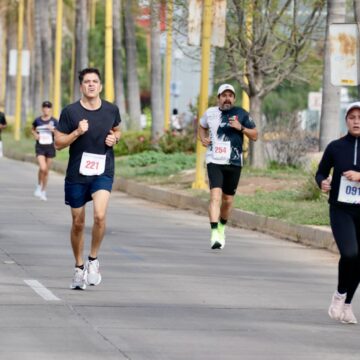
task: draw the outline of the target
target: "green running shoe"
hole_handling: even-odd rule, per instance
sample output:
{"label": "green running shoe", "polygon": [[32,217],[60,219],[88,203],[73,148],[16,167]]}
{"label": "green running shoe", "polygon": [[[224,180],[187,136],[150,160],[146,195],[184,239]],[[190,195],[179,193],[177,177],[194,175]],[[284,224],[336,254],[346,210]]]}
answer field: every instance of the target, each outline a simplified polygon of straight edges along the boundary
{"label": "green running shoe", "polygon": [[219,239],[221,246],[220,248],[223,249],[225,245],[225,237],[226,239],[225,232],[225,225],[224,225],[220,222],[219,221],[218,227]]}
{"label": "green running shoe", "polygon": [[210,238],[211,245],[211,249],[221,249],[221,245],[222,245],[220,241],[220,237],[218,229],[212,229],[211,232],[211,240]]}

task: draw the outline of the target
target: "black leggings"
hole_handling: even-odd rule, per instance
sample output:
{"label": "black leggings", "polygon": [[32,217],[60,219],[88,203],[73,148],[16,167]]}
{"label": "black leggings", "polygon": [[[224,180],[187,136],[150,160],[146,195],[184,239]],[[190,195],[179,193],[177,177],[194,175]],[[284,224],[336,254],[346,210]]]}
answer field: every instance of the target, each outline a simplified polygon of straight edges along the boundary
{"label": "black leggings", "polygon": [[338,269],[338,293],[347,293],[346,303],[350,303],[358,286],[360,279],[360,207],[353,208],[344,208],[333,205],[330,205],[330,221],[333,235],[340,253],[340,257]]}

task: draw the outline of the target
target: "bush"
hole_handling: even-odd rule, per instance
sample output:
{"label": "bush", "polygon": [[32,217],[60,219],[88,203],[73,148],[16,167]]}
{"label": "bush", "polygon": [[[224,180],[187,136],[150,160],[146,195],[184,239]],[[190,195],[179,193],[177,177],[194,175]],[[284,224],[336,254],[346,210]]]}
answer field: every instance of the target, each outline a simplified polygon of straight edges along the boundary
{"label": "bush", "polygon": [[194,152],[196,147],[196,141],[195,136],[193,131],[188,131],[181,133],[175,131],[167,130],[164,134],[159,140],[158,144],[160,148],[163,152],[168,154],[172,153],[183,152]]}
{"label": "bush", "polygon": [[127,131],[123,133],[119,142],[114,148],[115,156],[120,156],[140,153],[151,149],[151,139],[149,131]]}
{"label": "bush", "polygon": [[327,196],[321,190],[318,186],[315,180],[315,176],[317,169],[317,163],[312,161],[310,169],[307,173],[307,177],[300,190],[299,197],[299,199],[304,200],[308,200],[312,201],[314,200],[318,200],[324,196]]}
{"label": "bush", "polygon": [[267,139],[267,152],[269,161],[273,163],[276,162],[280,165],[295,167],[299,167],[302,166],[306,154],[311,150],[316,147],[317,140],[301,129],[300,122],[296,113],[292,114],[284,114],[284,117],[276,124],[271,126],[271,127],[265,135]]}

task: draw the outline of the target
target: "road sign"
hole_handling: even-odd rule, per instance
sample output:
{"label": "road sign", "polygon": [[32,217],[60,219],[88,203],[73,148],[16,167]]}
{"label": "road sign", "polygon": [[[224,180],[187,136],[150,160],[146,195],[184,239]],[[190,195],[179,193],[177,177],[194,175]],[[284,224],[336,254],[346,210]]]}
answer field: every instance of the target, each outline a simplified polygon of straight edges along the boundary
{"label": "road sign", "polygon": [[[22,76],[26,77],[30,75],[30,54],[29,50],[22,50],[21,55],[22,53]],[[16,76],[17,70],[17,50],[12,48],[9,52],[9,75],[12,76]]]}
{"label": "road sign", "polygon": [[334,24],[330,25],[330,43],[331,53],[330,57],[331,79],[331,83],[335,86],[355,86],[359,84],[359,73],[358,69],[359,63],[359,30],[357,24]]}

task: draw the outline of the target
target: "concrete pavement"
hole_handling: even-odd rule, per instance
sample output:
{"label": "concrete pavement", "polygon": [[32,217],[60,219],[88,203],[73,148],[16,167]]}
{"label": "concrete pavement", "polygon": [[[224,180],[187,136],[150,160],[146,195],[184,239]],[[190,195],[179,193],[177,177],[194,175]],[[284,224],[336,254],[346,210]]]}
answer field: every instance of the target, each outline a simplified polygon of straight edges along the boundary
{"label": "concrete pavement", "polygon": [[[228,228],[227,245],[223,251],[210,251],[208,221],[204,216],[131,197],[120,192],[113,192],[108,213],[108,226],[100,257],[103,281],[99,286],[82,291],[73,291],[68,288],[72,274],[73,260],[69,242],[70,216],[69,208],[63,204],[63,176],[51,172],[47,203],[33,197],[37,168],[34,164],[0,158],[0,330],[0,360],[23,359],[96,359],[167,360],[189,359],[204,360],[237,360],[358,359],[358,342],[360,326],[343,325],[328,318],[327,309],[336,281],[337,255],[327,251],[307,247],[257,232],[235,228]],[[91,204],[87,208],[86,251],[88,251],[91,228]],[[355,312],[360,319],[360,307],[356,296],[354,303]]]}

